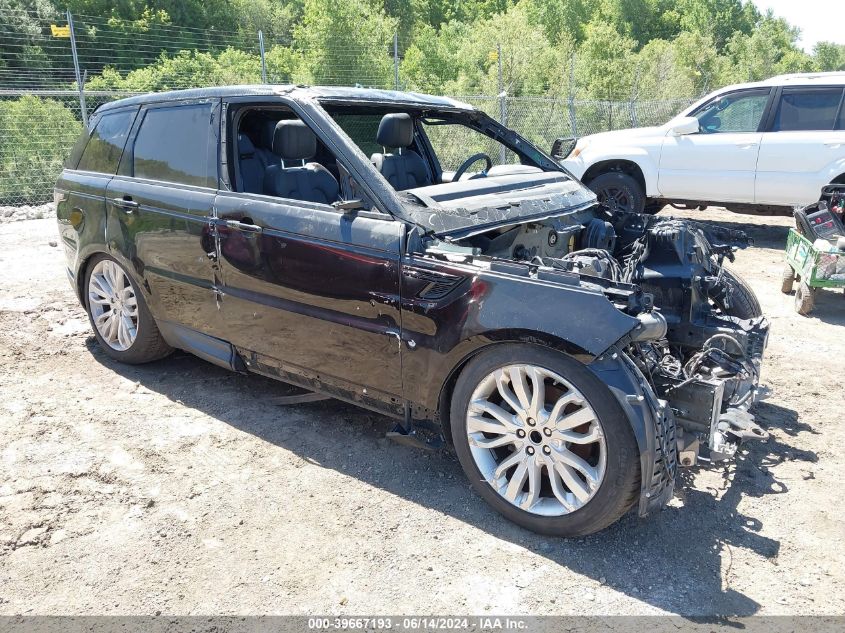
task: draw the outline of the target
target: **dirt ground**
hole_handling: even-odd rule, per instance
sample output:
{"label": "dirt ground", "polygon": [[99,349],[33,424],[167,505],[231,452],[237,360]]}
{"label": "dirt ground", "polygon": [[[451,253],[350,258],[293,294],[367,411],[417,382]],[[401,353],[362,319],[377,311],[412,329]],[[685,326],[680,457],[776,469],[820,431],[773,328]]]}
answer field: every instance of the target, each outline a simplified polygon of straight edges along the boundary
{"label": "dirt ground", "polygon": [[751,446],[736,465],[685,472],[669,508],[642,521],[632,514],[598,535],[573,541],[539,537],[503,520],[474,495],[453,456],[415,451],[384,439],[390,420],[333,400],[284,408],[265,403],[265,397],[290,393],[290,387],[259,377],[237,376],[183,353],[144,367],[120,366],[100,352],[68,284],[53,220],[30,220],[0,226],[0,614],[609,614],[845,614],[845,521],[843,379],[845,375],[844,294],[824,291],[811,318],[799,317],[779,288],[788,219],[742,216],[715,209],[690,215],[750,230],[758,245],[739,254],[735,266],[753,285],[773,326],[763,377],[766,393],[756,412],[772,438]]}

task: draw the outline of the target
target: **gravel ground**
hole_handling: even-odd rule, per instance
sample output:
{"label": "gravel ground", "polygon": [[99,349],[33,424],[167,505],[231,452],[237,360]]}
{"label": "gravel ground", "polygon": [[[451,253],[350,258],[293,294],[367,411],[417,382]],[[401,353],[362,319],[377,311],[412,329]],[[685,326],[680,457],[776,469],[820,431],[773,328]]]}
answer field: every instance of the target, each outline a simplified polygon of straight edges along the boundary
{"label": "gravel ground", "polygon": [[49,218],[55,218],[55,207],[53,203],[46,203],[39,205],[0,206],[0,223]]}
{"label": "gravel ground", "polygon": [[598,535],[576,540],[544,539],[504,521],[472,493],[456,461],[448,454],[426,454],[384,440],[390,420],[333,400],[283,408],[266,403],[266,397],[290,393],[290,387],[259,377],[238,377],[181,352],[149,366],[119,366],[98,351],[86,320],[69,287],[53,220],[33,220],[0,226],[0,614],[257,614],[261,613],[406,614],[841,614],[845,613],[844,486],[842,379],[845,374],[845,302],[841,293],[824,292],[811,319],[798,316],[779,288],[788,219],[733,215],[717,208],[693,216],[751,230],[758,246],[739,253],[735,266],[753,285],[773,325],[757,417],[773,434],[767,442],[754,444],[734,466],[685,471],[668,509],[644,520],[630,515]]}

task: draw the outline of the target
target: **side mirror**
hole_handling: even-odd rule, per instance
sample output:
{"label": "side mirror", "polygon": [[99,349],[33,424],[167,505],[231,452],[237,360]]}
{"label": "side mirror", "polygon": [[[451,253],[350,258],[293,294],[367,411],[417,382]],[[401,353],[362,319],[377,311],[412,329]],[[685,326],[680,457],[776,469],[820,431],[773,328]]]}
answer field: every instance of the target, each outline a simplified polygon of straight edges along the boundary
{"label": "side mirror", "polygon": [[673,136],[682,136],[697,133],[700,131],[699,119],[692,117],[683,117],[673,121],[669,129],[669,134]]}
{"label": "side mirror", "polygon": [[558,138],[553,142],[550,154],[553,158],[560,159],[566,158],[571,153],[575,146],[577,139],[570,137],[565,137],[563,138]]}

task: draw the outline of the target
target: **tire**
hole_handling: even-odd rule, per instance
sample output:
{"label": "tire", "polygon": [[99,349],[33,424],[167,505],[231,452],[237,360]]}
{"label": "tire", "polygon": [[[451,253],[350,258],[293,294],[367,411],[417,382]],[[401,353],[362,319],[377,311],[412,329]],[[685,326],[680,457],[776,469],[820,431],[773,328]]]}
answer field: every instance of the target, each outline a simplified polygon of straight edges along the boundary
{"label": "tire", "polygon": [[592,179],[587,185],[597,195],[599,203],[603,204],[613,211],[617,210],[638,213],[644,213],[646,199],[644,190],[637,180],[628,174],[620,172],[607,172]]}
{"label": "tire", "polygon": [[[743,319],[750,319],[762,316],[762,309],[755,293],[744,279],[727,267],[722,268],[722,285],[713,290],[710,297],[719,309],[728,316],[732,316]],[[729,305],[724,301],[729,296]]]}
{"label": "tire", "polygon": [[[474,357],[459,375],[450,404],[451,432],[456,454],[475,491],[503,516],[524,528],[545,535],[572,537],[594,533],[612,524],[628,511],[637,500],[640,489],[640,461],[638,447],[625,413],[606,385],[583,365],[570,357],[550,349],[528,344],[500,344]],[[533,420],[530,408],[509,417],[517,408],[507,406],[496,383],[495,372],[503,369],[525,369],[524,384],[533,388],[537,376],[543,376],[544,393],[557,403],[571,397],[575,402],[564,407],[556,425],[547,417],[551,404],[545,397],[543,411]],[[516,426],[514,433],[476,432],[480,421],[487,428],[491,420],[495,428],[506,428],[477,407],[479,402],[491,405],[486,396],[479,397],[491,388],[490,398],[500,398],[499,411]],[[590,478],[580,466],[568,467],[561,461],[570,460],[573,454],[597,476]],[[527,467],[514,489],[518,491],[513,502],[503,496],[517,478],[524,462]],[[493,449],[477,443],[494,441],[507,435],[515,439]],[[495,470],[508,459],[514,464],[498,477]],[[516,398],[512,380],[507,370],[505,380],[512,397]],[[531,480],[537,483],[537,496],[531,501]],[[559,440],[562,435],[582,439],[579,443]],[[584,439],[598,436],[597,440],[588,444]],[[499,482],[498,490],[486,477]],[[547,469],[546,464],[557,464],[557,468]],[[576,426],[565,427],[567,419]],[[476,413],[470,421],[470,407]]]}
{"label": "tire", "polygon": [[[117,261],[106,255],[96,255],[88,264],[84,280],[85,306],[94,334],[100,346],[108,356],[127,364],[141,364],[161,359],[170,354],[173,350],[163,339],[142,295],[131,277]],[[116,339],[107,338],[108,330],[104,325],[98,326],[97,321],[99,317],[108,322],[115,321],[106,313],[121,314],[120,322],[134,324],[134,334],[131,325],[121,330]],[[106,306],[111,285],[107,282],[110,276],[113,280],[118,280],[115,286],[123,289],[111,292],[115,301]],[[122,274],[123,279],[119,280],[118,274]],[[106,280],[106,285],[102,284],[100,280]],[[91,278],[95,277],[94,285]]]}
{"label": "tire", "polygon": [[805,283],[801,282],[796,290],[794,303],[796,312],[803,316],[808,316],[812,311],[814,307],[814,289],[809,286]]}
{"label": "tire", "polygon": [[785,264],[784,269],[782,275],[782,280],[781,293],[788,294],[792,292],[793,287],[795,279],[795,272],[790,264]]}

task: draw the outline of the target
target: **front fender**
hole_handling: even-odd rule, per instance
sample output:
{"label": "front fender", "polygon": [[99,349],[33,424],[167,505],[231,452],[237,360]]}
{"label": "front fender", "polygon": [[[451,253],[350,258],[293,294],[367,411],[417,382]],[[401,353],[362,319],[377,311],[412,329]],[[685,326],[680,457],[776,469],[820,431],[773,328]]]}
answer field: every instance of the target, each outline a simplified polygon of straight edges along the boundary
{"label": "front fender", "polygon": [[[415,260],[412,277],[407,263],[404,268],[402,293],[403,388],[408,400],[433,411],[437,411],[442,388],[469,357],[492,343],[507,341],[537,342],[563,350],[587,361],[601,354],[638,325],[639,321],[616,308],[598,287],[581,281],[575,275],[561,276],[566,282],[545,280],[529,277],[527,265],[507,264],[514,274],[479,269],[474,266],[451,264],[436,267],[437,272],[463,277],[454,290],[440,301],[427,301],[420,297],[420,261]],[[436,262],[427,261],[427,269]]]}
{"label": "front fender", "polygon": [[587,146],[579,156],[571,160],[567,159],[563,161],[564,165],[580,179],[593,167],[602,163],[630,162],[637,166],[643,174],[647,196],[655,196],[659,194],[657,186],[658,182],[658,172],[657,157],[653,156],[646,148],[628,145],[614,145],[606,146],[602,143],[599,147]]}

